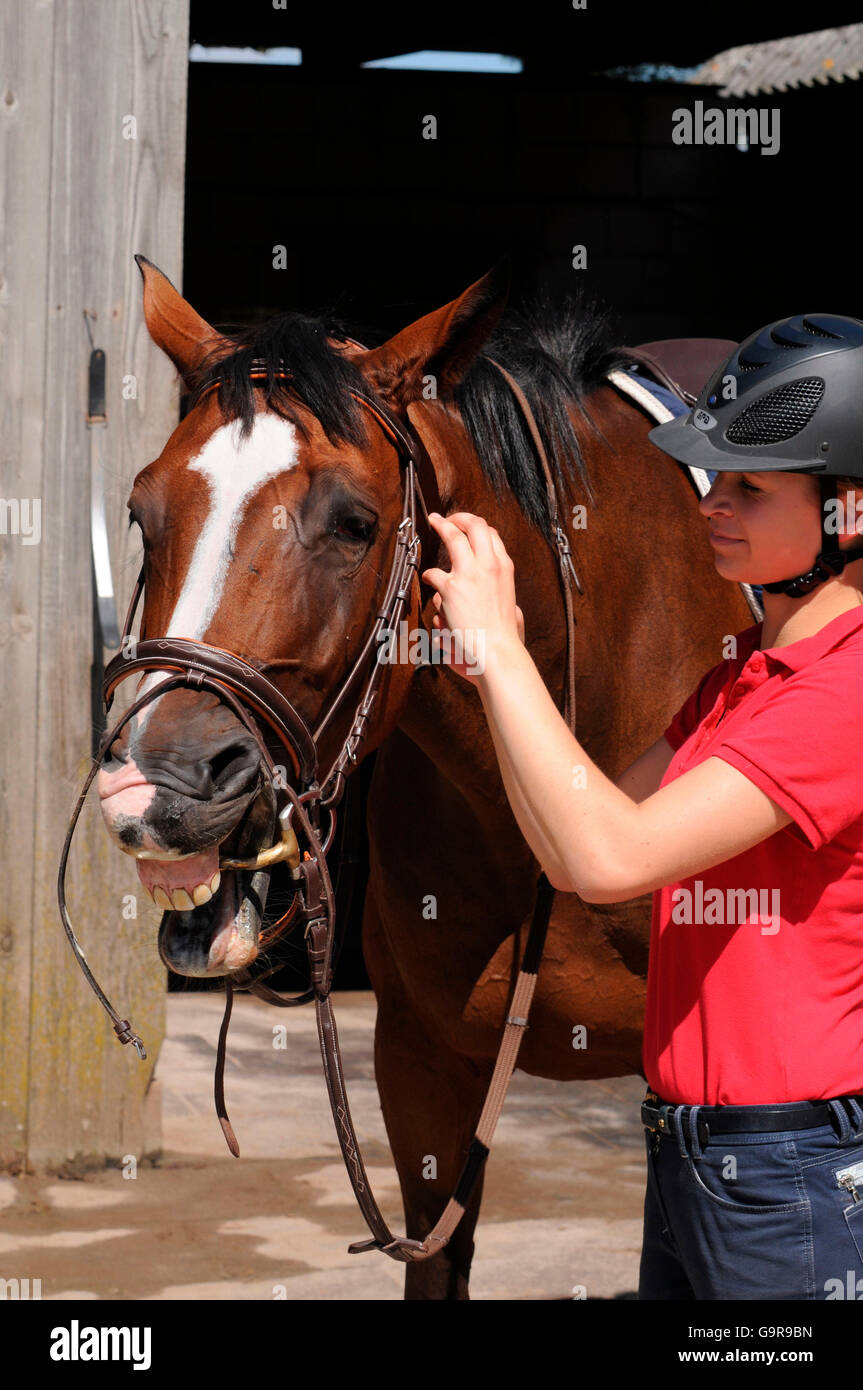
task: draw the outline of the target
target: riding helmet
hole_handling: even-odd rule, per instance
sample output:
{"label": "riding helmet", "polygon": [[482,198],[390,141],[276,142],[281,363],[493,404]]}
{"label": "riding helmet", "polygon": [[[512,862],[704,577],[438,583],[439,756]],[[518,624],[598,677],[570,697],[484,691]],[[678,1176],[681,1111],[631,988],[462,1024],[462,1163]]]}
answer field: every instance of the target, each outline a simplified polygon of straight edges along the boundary
{"label": "riding helmet", "polygon": [[843,569],[846,562],[863,556],[863,545],[840,551],[838,535],[826,532],[830,501],[836,501],[835,476],[863,476],[863,320],[828,314],[806,314],[773,322],[746,339],[706,384],[692,410],[649,431],[651,441],[680,462],[707,470],[744,472],[793,471],[820,476],[822,546],[812,568],[803,575],[762,586],[798,598]]}

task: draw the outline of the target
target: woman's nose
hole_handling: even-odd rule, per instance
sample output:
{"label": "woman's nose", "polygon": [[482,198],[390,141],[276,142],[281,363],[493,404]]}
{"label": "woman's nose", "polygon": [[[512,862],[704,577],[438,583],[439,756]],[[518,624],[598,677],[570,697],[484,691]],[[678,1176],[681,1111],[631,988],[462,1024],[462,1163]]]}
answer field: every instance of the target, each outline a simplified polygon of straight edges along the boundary
{"label": "woman's nose", "polygon": [[714,479],[709,490],[699,501],[699,509],[703,516],[709,517],[720,511],[730,514],[731,508],[721,480],[721,475]]}

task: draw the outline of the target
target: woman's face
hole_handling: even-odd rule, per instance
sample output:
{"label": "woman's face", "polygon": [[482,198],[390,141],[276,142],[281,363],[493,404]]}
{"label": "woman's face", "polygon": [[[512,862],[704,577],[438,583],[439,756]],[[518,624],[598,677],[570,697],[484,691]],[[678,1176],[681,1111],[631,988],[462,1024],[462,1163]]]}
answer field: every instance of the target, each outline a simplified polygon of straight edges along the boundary
{"label": "woman's face", "polygon": [[708,494],[701,499],[700,510],[710,523],[710,540],[718,573],[731,580],[759,584],[775,582],[810,570],[821,547],[820,491],[817,478],[811,475],[777,472],[752,473],[718,472]]}

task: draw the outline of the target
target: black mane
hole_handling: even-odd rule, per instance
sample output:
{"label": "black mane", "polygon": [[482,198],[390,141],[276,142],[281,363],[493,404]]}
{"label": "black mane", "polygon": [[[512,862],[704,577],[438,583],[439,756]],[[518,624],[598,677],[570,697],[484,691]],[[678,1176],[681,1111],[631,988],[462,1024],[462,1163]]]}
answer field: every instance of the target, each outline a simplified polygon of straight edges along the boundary
{"label": "black mane", "polygon": [[[541,293],[521,309],[509,305],[481,353],[453,395],[485,474],[499,499],[508,484],[527,519],[547,532],[550,524],[545,482],[524,417],[506,381],[486,357],[491,355],[517,379],[533,411],[553,471],[558,477],[581,481],[590,499],[589,482],[569,412],[613,369],[627,366],[632,358],[609,346],[609,315],[584,294],[553,300]],[[189,409],[197,403],[205,387],[217,381],[226,413],[240,421],[243,437],[249,434],[255,417],[254,385],[263,386],[267,405],[306,433],[297,399],[317,418],[330,441],[368,447],[367,412],[350,394],[351,387],[375,395],[354,363],[328,344],[327,338],[345,338],[358,332],[367,342],[370,330],[350,330],[332,315],[313,317],[291,311],[226,337],[235,347],[227,356],[203,362],[190,382]],[[252,369],[267,372],[266,382],[250,380]],[[292,375],[288,382],[276,376],[286,365]]]}
{"label": "black mane", "polygon": [[479,356],[453,394],[484,471],[499,498],[507,482],[527,518],[547,534],[551,525],[545,481],[524,416],[507,382],[487,358],[491,357],[505,367],[521,386],[536,420],[553,474],[558,478],[581,481],[589,500],[593,500],[569,408],[580,404],[611,370],[629,365],[633,360],[626,352],[610,347],[610,314],[584,293],[555,300],[541,292],[521,310],[509,305]]}
{"label": "black mane", "polygon": [[[192,409],[208,386],[217,381],[222,405],[228,415],[240,421],[242,438],[250,435],[256,412],[255,386],[264,388],[267,407],[293,422],[306,437],[308,428],[294,405],[298,398],[318,420],[331,443],[346,442],[362,448],[369,445],[364,408],[349,394],[352,388],[374,395],[356,366],[327,342],[327,338],[344,338],[348,335],[343,325],[331,316],[315,317],[291,311],[235,333],[221,335],[236,346],[229,354],[219,357],[222,348],[215,349],[188,381],[190,392],[187,409]],[[252,381],[251,371],[267,371],[266,381]],[[289,369],[292,378],[286,381],[276,374]]]}

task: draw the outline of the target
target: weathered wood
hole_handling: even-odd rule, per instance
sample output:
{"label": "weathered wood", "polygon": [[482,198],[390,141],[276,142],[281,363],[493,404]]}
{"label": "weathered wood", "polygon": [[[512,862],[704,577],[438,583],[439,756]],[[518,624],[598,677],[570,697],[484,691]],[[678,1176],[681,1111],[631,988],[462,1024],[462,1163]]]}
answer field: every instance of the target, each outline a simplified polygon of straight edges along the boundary
{"label": "weathered wood", "polygon": [[85,421],[89,344],[82,310],[93,312],[93,341],[107,353],[106,503],[114,578],[122,619],[137,569],[138,541],[126,531],[125,502],[134,474],[158,453],[178,417],[174,369],[153,350],[143,323],[135,252],[142,251],[179,283],[182,255],[188,0],[7,0],[0,12],[0,374],[0,498],[41,498],[41,543],[26,545],[21,535],[0,535],[0,864],[0,1167],[46,1169],[143,1154],[144,1098],[163,1034],[165,979],[155,951],[156,910],[146,906],[133,863],[115,852],[101,826],[95,794],[81,821],[68,875],[70,911],[89,961],[114,1003],[146,1040],[148,1062],[120,1044],[76,967],[58,919],[55,877],[65,826],[90,758],[93,634],[89,510],[89,441]]}

